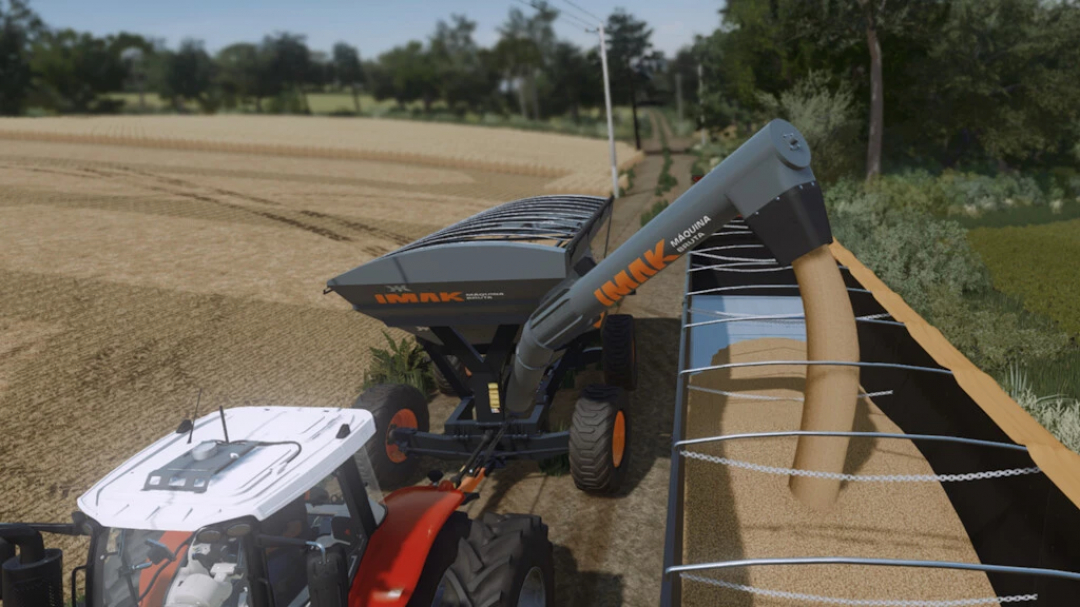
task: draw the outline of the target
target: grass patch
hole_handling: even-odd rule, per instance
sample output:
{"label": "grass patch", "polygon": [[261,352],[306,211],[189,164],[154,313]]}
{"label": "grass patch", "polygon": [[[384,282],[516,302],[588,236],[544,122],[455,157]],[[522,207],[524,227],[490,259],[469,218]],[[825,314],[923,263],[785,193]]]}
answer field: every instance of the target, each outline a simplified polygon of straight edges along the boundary
{"label": "grass patch", "polygon": [[636,175],[634,168],[631,167],[627,170],[623,171],[620,175],[625,175],[627,178],[627,186],[624,188],[620,187],[620,191],[619,193],[620,197],[625,196],[629,192],[633,190],[634,182]]}
{"label": "grass patch", "polygon": [[662,167],[654,193],[660,197],[678,185],[677,179],[669,172],[673,162],[669,149],[664,146],[663,153],[664,160]]}
{"label": "grass patch", "polygon": [[362,389],[366,389],[372,385],[386,383],[411,385],[426,395],[431,394],[435,389],[434,377],[424,350],[416,342],[405,336],[399,341],[395,341],[385,330],[383,334],[388,344],[387,348],[370,347],[372,362],[365,373]]}
{"label": "grass patch", "polygon": [[990,270],[994,287],[998,290],[1021,299],[1028,310],[1045,315],[1059,323],[1062,328],[1073,336],[1080,336],[1080,219],[1022,227],[978,228],[968,232],[968,239]]}
{"label": "grass patch", "polygon": [[1037,391],[1037,386],[1031,380],[1029,370],[1015,365],[1001,383],[1004,389],[1030,414],[1061,441],[1066,447],[1080,454],[1080,400],[1069,397],[1060,392],[1048,393]]}

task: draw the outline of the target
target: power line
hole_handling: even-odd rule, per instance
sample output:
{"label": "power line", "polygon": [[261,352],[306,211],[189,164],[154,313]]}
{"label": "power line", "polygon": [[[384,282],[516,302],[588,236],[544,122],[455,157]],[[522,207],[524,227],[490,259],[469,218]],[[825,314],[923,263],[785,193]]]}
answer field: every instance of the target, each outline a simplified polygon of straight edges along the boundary
{"label": "power line", "polygon": [[604,21],[599,17],[593,13],[585,9],[571,0],[562,0],[567,4],[588,16],[600,22]]}
{"label": "power line", "polygon": [[[595,26],[576,16],[571,13],[565,12],[559,12],[557,18],[560,17],[565,18],[574,22],[573,25],[584,28],[588,32],[591,28],[595,28]],[[533,2],[528,0],[514,0],[522,4],[537,10],[541,9]]]}

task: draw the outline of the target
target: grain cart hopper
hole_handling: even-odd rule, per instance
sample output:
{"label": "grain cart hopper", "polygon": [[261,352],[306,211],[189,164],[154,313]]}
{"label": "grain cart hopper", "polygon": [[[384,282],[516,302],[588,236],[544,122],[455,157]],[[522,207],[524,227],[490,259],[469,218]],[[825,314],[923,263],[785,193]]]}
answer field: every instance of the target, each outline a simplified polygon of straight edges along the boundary
{"label": "grain cart hopper", "polygon": [[[90,607],[268,607],[455,606],[474,605],[551,607],[554,593],[552,550],[546,527],[537,516],[485,514],[473,521],[457,508],[477,496],[432,472],[430,484],[399,489],[383,497],[363,448],[375,435],[373,416],[364,410],[275,407],[241,407],[182,422],[177,430],[129,459],[83,494],[70,524],[0,523],[3,607],[59,607],[63,604],[62,551],[44,548],[42,533],[89,536],[89,555],[85,565],[75,568],[70,577],[72,603]],[[77,591],[81,572],[85,591]]]}
{"label": "grain cart hopper", "polygon": [[[611,254],[596,263],[589,246],[601,223],[610,216],[610,201],[582,196],[547,196],[516,201],[488,210],[330,280],[327,290],[337,292],[361,312],[414,334],[462,399],[440,435],[428,432],[424,399],[403,387],[377,386],[361,396],[356,405],[373,410],[386,453],[373,455],[383,478],[404,478],[414,455],[471,458],[475,467],[462,469],[462,474],[480,475],[509,458],[544,458],[569,451],[572,476],[580,489],[602,492],[616,491],[627,466],[631,423],[625,392],[634,389],[637,378],[633,318],[606,313],[624,297],[740,213],[782,263],[788,263],[832,242],[819,185],[809,167],[810,153],[800,133],[789,123],[775,119]],[[586,387],[577,403],[569,432],[550,432],[545,424],[550,403],[566,370],[601,361],[606,384]],[[834,263],[822,283],[846,294]],[[465,374],[453,366],[463,362]],[[856,386],[850,381],[852,404]]]}

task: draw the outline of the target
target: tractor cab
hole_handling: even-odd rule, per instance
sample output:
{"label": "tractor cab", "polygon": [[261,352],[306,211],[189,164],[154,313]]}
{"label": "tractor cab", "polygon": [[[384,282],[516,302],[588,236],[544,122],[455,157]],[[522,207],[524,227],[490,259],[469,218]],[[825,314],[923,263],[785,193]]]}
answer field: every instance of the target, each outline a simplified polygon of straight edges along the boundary
{"label": "tractor cab", "polygon": [[[363,447],[374,433],[371,414],[358,410],[272,407],[250,407],[217,412],[181,426],[117,468],[79,498],[74,533],[90,535],[90,553],[85,572],[85,607],[278,607],[339,604],[348,594],[348,582],[356,572],[369,539],[387,512]],[[4,599],[12,605],[59,605],[48,598],[28,595],[48,585],[33,584],[33,567],[28,564],[22,581],[5,567]]]}

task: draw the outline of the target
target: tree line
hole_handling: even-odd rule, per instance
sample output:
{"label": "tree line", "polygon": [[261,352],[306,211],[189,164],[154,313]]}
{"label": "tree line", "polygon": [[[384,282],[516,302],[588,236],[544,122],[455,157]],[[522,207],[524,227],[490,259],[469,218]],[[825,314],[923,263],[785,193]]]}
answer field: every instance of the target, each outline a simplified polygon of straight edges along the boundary
{"label": "tree line", "polygon": [[1035,166],[1075,166],[1080,157],[1080,40],[1080,7],[1075,0],[728,0],[721,12],[722,26],[674,59],[674,64],[702,62],[705,74],[705,118],[711,127],[748,123],[779,113],[799,114],[824,141],[828,154],[814,154],[840,171],[861,169],[871,177],[888,168],[928,165],[933,168],[982,165],[997,171]]}
{"label": "tree line", "polygon": [[[424,39],[410,41],[370,59],[362,59],[356,46],[340,41],[328,52],[311,49],[302,35],[282,31],[266,36],[260,41],[234,43],[211,54],[198,39],[185,39],[175,48],[140,34],[126,33],[98,37],[88,33],[47,27],[25,0],[0,0],[0,114],[18,115],[33,107],[63,113],[115,112],[124,104],[109,93],[156,93],[177,111],[196,104],[202,111],[239,110],[259,112],[311,113],[307,95],[315,91],[343,91],[352,94],[354,113],[361,113],[361,92],[405,106],[415,103],[429,113],[437,104],[442,111],[515,114],[534,120],[567,113],[576,119],[583,108],[593,108],[604,104],[598,48],[583,48],[555,36],[553,25],[561,13],[546,2],[534,2],[534,10],[511,8],[493,47],[485,48],[475,42],[476,22],[460,14],[438,21],[433,32]],[[622,9],[608,17],[613,95],[615,103],[629,103],[635,99],[664,96],[662,56],[652,48],[650,27]]]}

